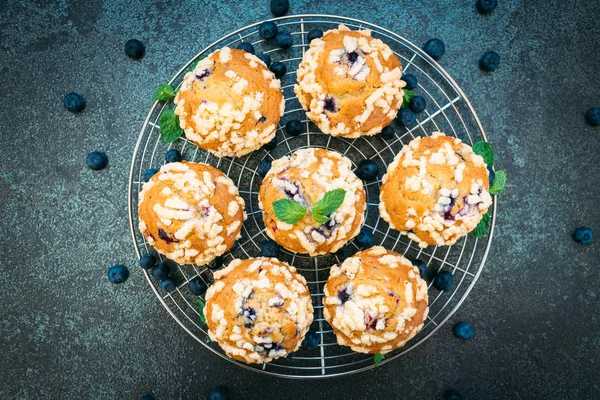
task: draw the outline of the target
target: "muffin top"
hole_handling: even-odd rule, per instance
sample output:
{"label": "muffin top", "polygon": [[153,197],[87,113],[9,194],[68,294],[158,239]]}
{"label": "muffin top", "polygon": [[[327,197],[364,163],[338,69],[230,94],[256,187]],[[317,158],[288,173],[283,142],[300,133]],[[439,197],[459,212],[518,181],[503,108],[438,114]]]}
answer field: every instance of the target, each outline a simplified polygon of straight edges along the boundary
{"label": "muffin top", "polygon": [[347,259],[339,266],[333,266],[324,289],[324,316],[333,328],[339,344],[349,346],[355,351],[365,353],[386,353],[402,346],[420,331],[428,312],[427,284],[420,278],[418,268],[414,266],[404,256],[379,246],[359,252]]}
{"label": "muffin top", "polygon": [[404,82],[401,81],[402,67],[399,59],[388,46],[378,39],[372,38],[370,30],[352,31],[342,24],[336,29],[327,31],[321,39],[312,39],[309,49],[305,53],[297,71],[297,83],[294,88],[297,97],[308,116],[324,133],[351,138],[378,133],[394,119],[402,103]]}
{"label": "muffin top", "polygon": [[146,239],[159,253],[180,264],[192,264],[203,265],[229,250],[240,236],[243,222],[246,218],[244,203],[232,181],[219,170],[209,165],[183,161],[166,164],[144,185],[139,195],[139,228]]}
{"label": "muffin top", "polygon": [[381,216],[390,226],[418,242],[420,247],[431,245],[452,245],[460,238],[475,228],[492,203],[489,187],[488,171],[482,157],[474,153],[471,147],[465,144],[459,139],[446,136],[440,132],[434,132],[430,137],[416,138],[403,148],[390,165],[382,182],[379,207]]}
{"label": "muffin top", "polygon": [[180,89],[174,100],[176,105],[175,112],[179,117],[181,126],[187,138],[203,149],[210,151],[219,157],[230,156],[241,156],[259,148],[274,137],[279,119],[284,113],[285,102],[280,89],[280,82],[259,58],[245,51],[224,47],[200,61],[193,71],[186,74]]}
{"label": "muffin top", "polygon": [[[315,255],[319,255],[337,251],[348,241],[357,235],[363,222],[366,205],[366,196],[362,183],[352,171],[351,161],[338,153],[320,148],[309,148],[300,150],[272,162],[272,166],[262,183],[259,194],[259,206],[263,211],[263,218],[268,236],[290,251]],[[324,198],[325,194],[336,189],[343,189],[345,193],[343,201],[339,207],[327,216],[329,220],[324,222],[318,222],[310,211],[312,206]],[[298,222],[291,224],[280,220],[275,213],[273,204],[280,199],[288,199],[297,203],[309,211]]]}
{"label": "muffin top", "polygon": [[211,285],[206,293],[206,305],[204,310],[210,338],[216,341],[231,358],[247,363],[259,363],[268,362],[275,358],[283,357],[299,348],[313,320],[313,307],[305,279],[297,273],[295,268],[274,258],[253,258],[244,260],[235,259],[227,267],[214,273],[215,282]]}

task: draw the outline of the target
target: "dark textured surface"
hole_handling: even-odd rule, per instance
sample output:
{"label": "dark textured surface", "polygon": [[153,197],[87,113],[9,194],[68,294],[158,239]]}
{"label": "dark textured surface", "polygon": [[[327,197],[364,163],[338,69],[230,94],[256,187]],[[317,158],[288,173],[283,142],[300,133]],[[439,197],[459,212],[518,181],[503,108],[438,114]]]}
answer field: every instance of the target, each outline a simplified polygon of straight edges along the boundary
{"label": "dark textured surface", "polygon": [[[448,48],[441,62],[469,95],[498,154],[498,165],[508,171],[509,183],[500,200],[496,235],[486,267],[475,289],[451,322],[468,319],[476,329],[474,339],[464,342],[453,338],[450,322],[422,346],[405,357],[368,373],[322,382],[303,382],[274,379],[238,368],[208,352],[181,330],[159,305],[136,266],[128,228],[126,187],[132,147],[151,103],[151,91],[201,49],[232,29],[269,17],[268,0],[242,1],[128,2],[85,0],[70,2],[0,1],[0,79],[2,83],[2,117],[0,121],[0,227],[2,258],[0,262],[1,308],[0,399],[50,398],[134,399],[149,391],[158,399],[204,399],[212,385],[227,384],[233,399],[352,399],[441,398],[445,388],[454,387],[468,398],[600,398],[598,375],[600,348],[599,304],[600,256],[599,240],[584,248],[569,238],[573,229],[583,224],[592,227],[600,236],[600,155],[600,129],[584,125],[584,110],[600,104],[600,50],[600,10],[596,2],[530,1],[502,1],[490,17],[476,14],[473,1],[414,1],[386,2],[369,0],[334,2],[291,0],[290,13],[330,13],[356,17],[384,26],[420,44],[430,37],[440,37]],[[87,110],[76,116],[64,110],[61,97],[73,90],[82,92],[88,100]],[[119,262],[130,266],[132,276],[124,285],[112,286],[105,277],[108,265]],[[502,56],[501,68],[492,75],[479,72],[476,61],[489,48]],[[84,168],[84,156],[91,150],[105,151],[110,159],[108,169],[98,172]],[[134,62],[123,53],[124,42],[135,37],[146,43],[146,57]]]}

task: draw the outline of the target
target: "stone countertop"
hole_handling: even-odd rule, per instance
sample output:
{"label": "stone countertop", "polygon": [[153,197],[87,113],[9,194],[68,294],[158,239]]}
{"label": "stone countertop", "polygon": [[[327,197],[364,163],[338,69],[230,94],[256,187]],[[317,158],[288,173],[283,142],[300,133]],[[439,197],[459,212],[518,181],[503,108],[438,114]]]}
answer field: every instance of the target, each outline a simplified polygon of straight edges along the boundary
{"label": "stone countertop", "polygon": [[[600,50],[600,8],[590,0],[567,6],[564,1],[502,1],[491,17],[477,14],[472,0],[417,2],[291,0],[291,13],[332,13],[366,20],[394,31],[419,44],[434,36],[443,39],[448,49],[441,63],[468,94],[495,148],[499,167],[507,170],[509,182],[499,202],[498,223],[487,264],[471,295],[446,326],[409,355],[369,372],[325,381],[293,381],[267,377],[235,366],[205,350],[178,326],[159,304],[137,269],[127,221],[127,185],[131,154],[138,132],[152,103],[151,92],[205,46],[230,31],[270,17],[267,0],[158,2],[81,0],[56,2],[3,0],[0,15],[0,79],[2,83],[2,117],[0,121],[0,229],[2,257],[0,264],[1,310],[0,399],[56,398],[135,399],[149,391],[158,399],[204,399],[213,385],[227,384],[233,399],[438,399],[446,388],[455,388],[469,399],[500,398],[529,399],[600,398],[598,375],[600,347],[600,242],[581,247],[569,237],[576,226],[587,225],[600,234],[600,155],[600,129],[586,126],[583,113],[591,106],[600,106]],[[64,110],[61,98],[70,91],[81,91],[89,101],[85,111],[76,116]],[[489,48],[502,55],[502,67],[491,75],[480,72],[476,60]],[[131,278],[123,285],[110,285],[105,277],[108,265],[119,262],[130,266]],[[83,159],[90,150],[106,151],[110,167],[100,173],[86,169]],[[123,54],[124,41],[139,37],[146,45],[146,57],[137,63]],[[475,328],[475,337],[466,343],[453,338],[451,327],[456,320],[469,320]]]}

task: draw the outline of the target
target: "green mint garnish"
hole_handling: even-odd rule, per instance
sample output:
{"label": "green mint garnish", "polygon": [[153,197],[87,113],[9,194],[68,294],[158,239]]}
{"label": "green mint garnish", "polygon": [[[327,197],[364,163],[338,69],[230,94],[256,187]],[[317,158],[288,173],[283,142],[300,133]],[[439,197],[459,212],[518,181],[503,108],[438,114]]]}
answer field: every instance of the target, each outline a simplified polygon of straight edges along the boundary
{"label": "green mint garnish", "polygon": [[167,101],[174,97],[176,93],[171,85],[166,83],[163,83],[155,90],[152,96],[152,99],[156,101]]}
{"label": "green mint garnish", "polygon": [[346,191],[343,189],[336,189],[326,192],[322,199],[320,200],[312,206],[312,214],[313,218],[316,222],[323,223],[329,221],[328,215],[336,211],[341,205],[345,197]]}
{"label": "green mint garnish", "polygon": [[379,353],[378,353],[374,355],[374,366],[376,367],[380,365],[382,361],[385,357],[383,354]]}
{"label": "green mint garnish", "polygon": [[306,209],[296,202],[289,199],[281,199],[273,202],[274,211],[277,218],[283,222],[294,225],[306,215],[307,211]]}
{"label": "green mint garnish", "polygon": [[507,178],[506,174],[504,170],[500,170],[495,172],[495,177],[493,182],[491,186],[490,187],[489,192],[492,194],[500,194],[503,190],[506,183]]}
{"label": "green mint garnish", "polygon": [[490,144],[484,141],[480,141],[473,144],[472,148],[474,153],[482,156],[487,166],[493,167],[494,163],[494,152]]}
{"label": "green mint garnish", "polygon": [[209,336],[207,335],[205,339],[205,343],[211,343],[211,340]]}
{"label": "green mint garnish", "polygon": [[201,299],[197,299],[194,303],[195,304],[200,315],[200,318],[203,323],[206,323],[206,319],[203,312],[205,305],[205,304]]}
{"label": "green mint garnish", "polygon": [[414,92],[410,90],[406,89],[403,89],[403,100],[401,108],[404,109],[408,108],[410,100],[415,96]]}
{"label": "green mint garnish", "polygon": [[485,236],[488,232],[490,227],[490,217],[488,213],[485,213],[479,223],[471,233],[477,238],[481,238]]}
{"label": "green mint garnish", "polygon": [[162,113],[159,119],[160,127],[160,134],[162,138],[165,142],[173,142],[183,135],[184,132],[182,128],[180,127],[179,118],[172,109],[165,109]]}

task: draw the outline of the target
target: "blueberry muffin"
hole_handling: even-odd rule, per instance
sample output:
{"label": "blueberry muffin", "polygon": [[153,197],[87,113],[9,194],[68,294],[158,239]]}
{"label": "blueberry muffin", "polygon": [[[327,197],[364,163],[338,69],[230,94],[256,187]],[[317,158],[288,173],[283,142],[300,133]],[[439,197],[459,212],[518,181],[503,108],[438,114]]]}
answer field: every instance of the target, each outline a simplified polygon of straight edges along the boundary
{"label": "blueberry muffin", "polygon": [[378,39],[371,38],[371,30],[353,31],[341,24],[337,29],[327,31],[322,38],[312,39],[309,49],[305,53],[297,71],[297,83],[294,88],[297,97],[308,116],[324,133],[350,138],[377,134],[394,119],[402,103],[404,82],[401,80],[402,70],[401,62],[388,46]]}
{"label": "blueberry muffin", "polygon": [[180,89],[174,100],[176,105],[175,112],[179,117],[181,126],[187,138],[200,147],[213,153],[218,157],[231,156],[241,156],[259,148],[273,139],[280,118],[284,112],[285,101],[280,89],[280,82],[259,58],[245,51],[224,47],[200,61],[193,71],[186,74]]}
{"label": "blueberry muffin", "polygon": [[451,245],[475,228],[492,203],[489,187],[488,171],[482,157],[474,153],[471,147],[457,139],[446,136],[439,131],[428,137],[415,139],[405,146],[389,166],[381,186],[379,210],[382,218],[389,223],[391,227],[419,243],[420,248],[430,245]]}
{"label": "blueberry muffin", "polygon": [[[263,212],[263,218],[268,236],[288,250],[299,253],[307,253],[312,256],[335,252],[358,234],[364,219],[366,204],[366,195],[362,183],[352,171],[351,161],[338,153],[320,148],[309,148],[300,150],[272,162],[272,166],[262,183],[259,194],[259,206]],[[318,220],[310,210],[313,205],[325,197],[325,193],[341,188],[345,193],[343,201],[339,207],[327,216],[327,221]],[[288,199],[308,210],[305,216],[293,224],[279,220],[274,209],[274,203],[281,199]]]}
{"label": "blueberry muffin", "polygon": [[180,264],[189,264],[204,265],[229,250],[240,236],[243,222],[246,218],[243,199],[238,195],[238,190],[232,181],[219,170],[209,165],[183,161],[166,164],[144,185],[139,195],[139,228],[146,239],[159,253]]}
{"label": "blueberry muffin", "polygon": [[217,341],[227,355],[237,360],[248,363],[265,363],[298,350],[313,320],[313,307],[311,303],[311,297],[304,278],[296,272],[295,268],[274,258],[253,258],[244,260],[235,259],[227,267],[214,273],[215,280],[206,293],[206,304],[203,310],[211,340]]}
{"label": "blueberry muffin", "polygon": [[339,266],[333,266],[328,280],[324,288],[323,311],[324,317],[333,328],[336,335],[338,344],[352,347],[354,351],[364,353],[386,353],[401,347],[421,330],[428,313],[427,283],[419,276],[419,270],[400,254],[387,250],[380,245],[360,252],[347,259]]}

